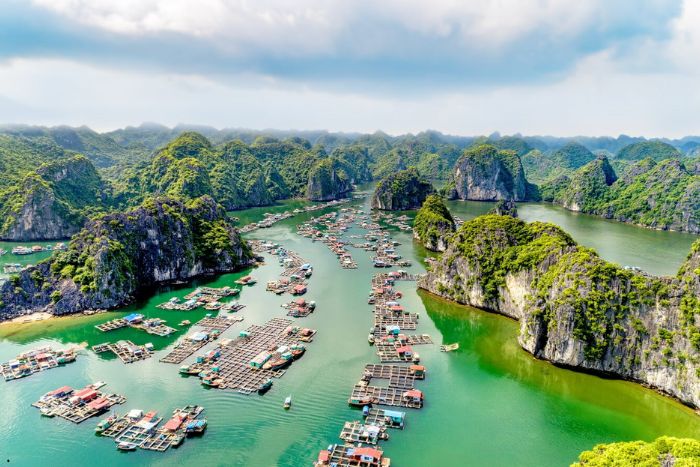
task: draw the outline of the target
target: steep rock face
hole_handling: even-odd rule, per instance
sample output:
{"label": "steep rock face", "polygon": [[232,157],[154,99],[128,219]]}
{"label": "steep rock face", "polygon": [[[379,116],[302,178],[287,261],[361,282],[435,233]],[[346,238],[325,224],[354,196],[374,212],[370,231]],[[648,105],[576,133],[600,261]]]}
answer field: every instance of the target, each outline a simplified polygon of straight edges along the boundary
{"label": "steep rock face", "polygon": [[105,201],[104,185],[91,162],[83,156],[76,156],[71,158],[46,163],[34,172],[26,175],[20,186],[10,192],[0,203],[0,238],[15,241],[48,240],[67,238],[79,231],[86,220],[86,212],[91,209],[99,209]]}
{"label": "steep rock face", "polygon": [[37,311],[46,311],[59,315],[73,313],[92,308],[115,308],[131,302],[135,296],[161,283],[184,280],[203,274],[230,272],[249,263],[252,255],[224,213],[210,197],[199,198],[186,203],[168,197],[147,200],[142,206],[125,213],[105,215],[91,220],[72,240],[66,251],[56,253],[48,260],[13,277],[0,287],[0,320]]}
{"label": "steep rock face", "polygon": [[418,212],[414,221],[413,230],[414,238],[418,240],[428,249],[432,251],[444,251],[447,247],[447,237],[455,232],[455,222],[440,196],[433,194],[427,197],[421,208]]}
{"label": "steep rock face", "polygon": [[518,217],[518,213],[516,203],[511,200],[502,200],[496,204],[496,206],[489,211],[489,214],[495,214],[501,216],[510,216],[516,218]]}
{"label": "steep rock face", "polygon": [[449,240],[446,252],[430,266],[431,271],[419,281],[419,286],[433,293],[454,301],[500,313],[520,321],[519,344],[532,354],[560,365],[609,374],[641,382],[676,397],[689,405],[700,406],[700,326],[700,242],[696,242],[689,257],[676,278],[658,278],[624,269],[603,260],[592,251],[577,245],[569,236],[556,226],[537,222],[529,224],[507,216],[486,215],[465,223]]}
{"label": "steep rock face", "polygon": [[309,173],[307,188],[307,199],[314,201],[328,201],[346,197],[352,190],[352,183],[346,172],[335,158],[322,160],[312,167]]}
{"label": "steep rock face", "polygon": [[551,181],[541,187],[542,199],[560,204],[568,209],[601,216],[623,222],[632,223],[657,229],[684,231],[700,234],[700,176],[694,173],[695,168],[692,161],[688,161],[689,168],[678,159],[668,159],[657,163],[651,158],[644,159],[627,167],[618,180],[606,158],[602,157],[581,168],[569,177],[565,176]]}
{"label": "steep rock face", "polygon": [[615,173],[607,158],[602,156],[579,169],[571,179],[569,186],[557,197],[555,198],[555,202],[572,211],[580,211],[589,212],[594,204],[602,197],[604,196],[609,186],[613,184],[617,178]]}
{"label": "steep rock face", "polygon": [[528,194],[527,183],[520,159],[514,152],[497,150],[493,145],[481,145],[466,151],[455,164],[453,197],[465,200],[482,200],[489,201],[507,199],[522,201],[526,199]]}
{"label": "steep rock face", "polygon": [[420,207],[429,195],[435,192],[435,190],[431,183],[423,178],[418,172],[416,168],[411,168],[397,172],[386,177],[379,182],[376,187],[371,200],[371,207],[374,209],[387,210],[401,210],[416,209]]}

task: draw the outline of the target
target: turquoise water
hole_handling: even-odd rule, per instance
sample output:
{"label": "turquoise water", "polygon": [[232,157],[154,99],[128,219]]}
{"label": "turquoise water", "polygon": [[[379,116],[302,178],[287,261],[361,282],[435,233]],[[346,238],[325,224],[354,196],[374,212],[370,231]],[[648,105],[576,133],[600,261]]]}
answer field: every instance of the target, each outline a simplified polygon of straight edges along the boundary
{"label": "turquoise water", "polygon": [[[313,263],[315,271],[306,298],[317,301],[317,312],[297,321],[320,331],[306,353],[263,397],[202,388],[197,379],[180,377],[177,366],[158,363],[177,337],[161,338],[129,329],[102,335],[93,325],[133,311],[164,318],[175,327],[182,319],[197,320],[206,312],[165,311],[154,307],[173,296],[184,296],[198,284],[158,291],[149,299],[117,313],[56,319],[30,324],[5,324],[0,327],[0,361],[8,360],[20,352],[44,344],[96,343],[126,338],[138,343],[153,342],[158,350],[154,358],[129,365],[84,351],[76,363],[0,385],[0,458],[10,459],[10,465],[169,465],[174,462],[196,465],[295,466],[311,464],[320,449],[335,441],[344,421],[357,419],[360,413],[347,405],[348,395],[366,363],[377,361],[365,338],[373,317],[366,302],[370,278],[377,271],[370,267],[369,253],[352,249],[360,269],[343,271],[325,245],[295,235],[295,225],[317,213],[302,215],[249,235],[282,243]],[[517,323],[503,317],[450,303],[416,291],[413,283],[400,283],[405,307],[422,315],[417,333],[429,333],[437,345],[418,348],[429,375],[419,386],[427,396],[424,410],[408,412],[405,431],[391,431],[391,438],[383,447],[395,466],[446,465],[535,466],[568,465],[579,452],[601,442],[653,438],[662,434],[700,437],[699,417],[684,406],[632,383],[610,380],[561,369],[531,357],[516,344]],[[109,390],[126,395],[129,401],[117,409],[120,413],[133,408],[169,413],[172,409],[192,402],[207,407],[208,433],[164,454],[147,452],[119,453],[111,440],[94,436],[95,418],[78,426],[60,419],[46,419],[29,405],[44,393],[65,384],[77,387],[99,380],[107,381]],[[676,271],[693,237],[675,233],[647,231],[586,216],[584,224],[572,213],[539,205],[520,206],[521,217],[547,216],[563,224],[576,239],[599,250],[604,257],[626,264],[644,265],[652,272]],[[290,299],[265,292],[264,283],[277,277],[281,269],[273,258],[264,267],[197,282],[214,286],[232,285],[236,278],[251,272],[258,280],[257,286],[243,288],[240,301],[248,306],[238,314],[246,318],[224,334],[233,336],[240,330],[284,314],[280,305]],[[411,271],[420,272],[425,250],[413,244],[409,233],[395,232],[401,254],[415,261]],[[233,214],[243,219],[256,220],[274,209],[295,209],[295,203],[275,208],[260,208]],[[491,206],[466,204],[452,207],[466,218]],[[460,350],[449,354],[439,353],[438,344],[460,342]],[[650,245],[637,255],[624,256],[630,242]],[[282,410],[282,400],[291,393],[295,403],[289,412]]]}

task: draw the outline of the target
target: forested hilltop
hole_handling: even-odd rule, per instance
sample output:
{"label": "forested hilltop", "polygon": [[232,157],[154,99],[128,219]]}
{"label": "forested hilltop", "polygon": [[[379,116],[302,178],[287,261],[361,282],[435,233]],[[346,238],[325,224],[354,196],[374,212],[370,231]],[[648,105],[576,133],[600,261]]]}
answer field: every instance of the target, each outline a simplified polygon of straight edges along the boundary
{"label": "forested hilltop", "polygon": [[[377,132],[373,134],[231,129],[184,125],[171,128],[153,123],[102,133],[83,127],[43,127],[16,125],[0,127],[0,168],[4,176],[0,181],[0,240],[35,240],[65,238],[77,232],[95,214],[118,212],[138,205],[151,196],[165,195],[186,201],[207,194],[227,210],[270,205],[281,199],[296,198],[324,201],[349,196],[355,184],[379,180],[410,169],[452,198],[494,200],[547,200],[586,212],[653,227],[697,232],[698,203],[696,197],[699,162],[693,158],[700,146],[700,137],[653,141],[625,136],[569,138],[489,135],[474,137],[452,136],[433,131],[397,136]],[[607,157],[615,180],[609,177],[601,184],[581,183],[583,177],[602,156]],[[668,169],[674,176],[657,180]]]}

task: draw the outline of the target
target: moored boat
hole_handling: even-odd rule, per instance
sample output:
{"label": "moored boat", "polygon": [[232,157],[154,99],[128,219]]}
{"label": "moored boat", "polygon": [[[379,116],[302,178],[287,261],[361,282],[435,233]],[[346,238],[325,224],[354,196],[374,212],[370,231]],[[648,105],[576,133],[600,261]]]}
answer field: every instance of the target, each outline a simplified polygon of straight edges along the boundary
{"label": "moored boat", "polygon": [[265,382],[260,385],[258,389],[258,393],[262,394],[266,392],[272,387],[273,383],[272,379],[267,379]]}
{"label": "moored boat", "polygon": [[117,444],[117,449],[123,451],[132,451],[136,450],[137,446],[135,443],[129,442],[121,442]]}

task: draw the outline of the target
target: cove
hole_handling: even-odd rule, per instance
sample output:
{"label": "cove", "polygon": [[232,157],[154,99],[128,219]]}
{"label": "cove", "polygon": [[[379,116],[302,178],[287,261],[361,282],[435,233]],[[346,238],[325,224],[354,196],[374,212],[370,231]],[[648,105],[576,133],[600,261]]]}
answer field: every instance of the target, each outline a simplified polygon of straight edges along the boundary
{"label": "cove", "polygon": [[[240,301],[248,306],[239,314],[246,319],[229,330],[226,335],[283,314],[280,305],[289,299],[265,292],[264,285],[281,271],[275,260],[260,268],[201,280],[183,287],[155,290],[152,296],[123,310],[107,314],[54,319],[30,324],[0,325],[0,360],[5,361],[22,351],[44,344],[99,343],[106,340],[129,339],[139,344],[152,341],[158,351],[152,359],[129,365],[84,351],[76,363],[10,383],[0,383],[0,398],[4,416],[0,420],[0,456],[14,465],[85,465],[99,459],[100,465],[170,465],[175,462],[203,465],[297,466],[311,464],[319,450],[335,442],[344,421],[359,418],[359,411],[347,407],[347,398],[365,363],[376,361],[365,339],[372,320],[366,299],[373,270],[367,251],[351,250],[360,268],[344,271],[326,247],[295,235],[296,225],[324,210],[285,220],[270,228],[252,232],[248,237],[269,239],[297,252],[315,266],[307,297],[318,302],[317,312],[299,322],[320,330],[307,352],[263,398],[203,388],[196,379],[180,377],[176,366],[157,362],[177,337],[159,338],[126,328],[103,335],[93,325],[135,311],[176,324],[183,319],[198,320],[205,311],[181,312],[159,310],[156,305],[204,284],[221,287],[250,272],[258,279],[258,285],[243,289]],[[383,447],[395,466],[441,465],[568,465],[582,451],[597,443],[633,439],[651,439],[663,434],[700,438],[700,418],[685,406],[633,383],[606,379],[566,370],[533,358],[516,344],[517,323],[498,315],[449,303],[417,290],[414,283],[400,283],[405,307],[422,315],[418,332],[431,334],[436,344],[419,351],[429,374],[422,385],[427,403],[422,411],[408,411],[405,431],[391,433],[391,438]],[[102,379],[111,391],[127,395],[128,401],[118,411],[140,408],[164,413],[191,402],[205,406],[210,426],[206,435],[164,454],[146,452],[118,453],[113,444],[93,435],[96,419],[77,426],[61,420],[42,418],[30,404],[47,391],[66,384],[78,387]],[[563,226],[578,242],[594,248],[606,259],[641,267],[651,273],[673,274],[685,256],[695,236],[668,232],[658,232],[579,215],[549,205],[521,204],[518,211],[524,220],[549,220]],[[413,261],[412,272],[421,272],[426,251],[412,242],[410,233],[392,231],[400,253]],[[295,209],[308,203],[296,200],[276,207],[258,208],[232,213],[244,223],[262,218],[263,213]],[[452,211],[464,219],[489,210],[490,203],[450,203]],[[460,342],[460,351],[449,354],[439,353],[438,344]],[[282,400],[290,393],[294,395],[294,407],[288,412],[281,410]],[[642,245],[637,257],[629,252],[633,247]],[[352,204],[368,206],[364,199]]]}

